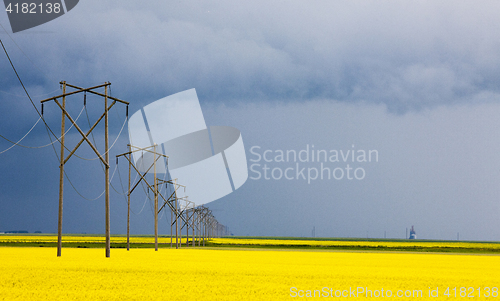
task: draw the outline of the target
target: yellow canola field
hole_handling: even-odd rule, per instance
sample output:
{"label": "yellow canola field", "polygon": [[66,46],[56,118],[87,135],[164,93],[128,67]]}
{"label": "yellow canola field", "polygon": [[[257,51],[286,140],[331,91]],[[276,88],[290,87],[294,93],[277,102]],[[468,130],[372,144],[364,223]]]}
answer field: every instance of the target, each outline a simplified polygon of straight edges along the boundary
{"label": "yellow canola field", "polygon": [[[57,242],[57,235],[38,235],[33,236],[29,235],[0,235],[0,242],[14,242],[19,243],[36,242]],[[105,236],[94,236],[62,235],[62,242],[83,243],[105,243]],[[139,237],[131,236],[129,241],[132,243],[154,243],[154,236]],[[127,241],[126,237],[122,236],[111,236],[110,239],[111,243],[126,243]],[[160,244],[161,243],[170,243],[170,237],[160,236],[158,240]],[[173,239],[175,242],[175,235]],[[183,237],[185,241],[185,236],[183,236]]]}
{"label": "yellow canola field", "polygon": [[[482,255],[352,252],[264,250],[208,249],[161,249],[156,252],[151,249],[111,249],[111,258],[105,258],[103,249],[62,248],[62,257],[56,257],[56,248],[18,248],[0,247],[0,300],[276,300],[333,298],[337,295],[356,299],[391,293],[392,298],[408,300],[444,300],[475,299],[500,300],[496,287],[500,287],[500,256]],[[461,288],[472,288],[473,298],[460,298]],[[429,287],[433,295],[438,293],[438,298],[429,298]],[[307,298],[308,294],[316,294],[316,298]],[[458,298],[452,294],[455,286]],[[445,296],[446,288],[451,296]],[[487,291],[490,297],[484,296]],[[398,293],[404,297],[398,298]]]}
{"label": "yellow canola field", "polygon": [[[209,241],[217,245],[260,245],[264,246],[268,245],[281,246],[325,246],[329,247],[340,246],[381,247],[387,248],[410,247],[425,247],[448,248],[452,249],[467,248],[496,250],[500,250],[500,243],[474,242],[459,242],[423,241],[408,240],[406,241],[360,241],[328,240],[296,240],[280,239],[230,238],[214,238]],[[41,242],[57,242],[57,235],[0,235],[0,242],[32,243]],[[63,235],[63,242],[82,243],[105,243],[105,236]],[[130,243],[154,243],[154,236],[130,236]],[[111,236],[111,243],[126,243],[126,236]],[[162,244],[170,244],[172,238],[163,236],[159,236],[158,241]],[[181,241],[185,244],[186,238],[184,234]],[[175,236],[173,240],[175,244]]]}
{"label": "yellow canola field", "polygon": [[259,245],[290,246],[352,246],[385,247],[391,248],[415,246],[416,247],[427,247],[450,248],[473,248],[477,249],[481,248],[490,249],[495,249],[500,250],[500,243],[468,242],[449,242],[427,241],[417,241],[413,240],[401,241],[345,241],[323,240],[289,240],[267,239],[249,239],[227,238],[215,238],[210,241],[215,244],[226,245]]}

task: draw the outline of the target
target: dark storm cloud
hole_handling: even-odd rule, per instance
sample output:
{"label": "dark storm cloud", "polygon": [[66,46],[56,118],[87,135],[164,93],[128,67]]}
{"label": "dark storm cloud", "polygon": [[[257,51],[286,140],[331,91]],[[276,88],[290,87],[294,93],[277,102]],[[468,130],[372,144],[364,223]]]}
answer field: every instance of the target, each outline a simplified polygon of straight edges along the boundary
{"label": "dark storm cloud", "polygon": [[[426,1],[412,2],[390,1],[157,1],[89,0],[80,3],[69,13],[41,26],[11,35],[20,48],[4,32],[0,34],[36,105],[42,99],[59,93],[59,80],[86,87],[111,81],[113,96],[130,101],[130,113],[159,98],[191,88],[196,88],[208,125],[231,125],[241,130],[247,148],[256,145],[277,149],[302,149],[307,143],[328,148],[349,148],[351,144],[380,150],[382,162],[371,169],[369,179],[361,183],[318,182],[312,185],[292,182],[251,181],[234,193],[212,204],[219,219],[233,227],[238,234],[308,235],[315,219],[319,234],[341,236],[365,236],[367,228],[380,235],[387,229],[391,237],[399,237],[414,220],[427,238],[453,238],[458,230],[469,239],[499,239],[496,225],[498,187],[498,140],[492,131],[497,128],[500,67],[500,25],[497,21],[498,1]],[[18,229],[56,231],[58,187],[58,162],[52,149],[27,150],[16,147],[1,156],[0,231]],[[5,57],[0,62],[0,133],[14,140],[22,137],[38,118]],[[83,200],[66,181],[64,232],[103,232],[103,201],[90,202]],[[67,170],[77,189],[89,199],[102,193],[102,169],[97,161],[90,162],[71,160]],[[145,205],[142,215],[133,216],[133,233],[152,233],[150,209],[144,194],[137,194],[132,202],[136,213]],[[124,233],[126,208],[122,196],[112,191],[112,233]],[[45,129],[39,125],[24,143],[35,146],[49,143]],[[60,112],[54,104],[47,104],[45,114],[49,125],[59,132]],[[111,142],[116,137],[125,115],[122,106],[112,113]],[[126,150],[127,137],[122,135],[110,157]],[[83,98],[70,99],[72,114],[81,111]],[[89,100],[89,115],[100,114],[102,106]],[[92,159],[93,153],[87,148],[78,154]],[[0,22],[7,27],[7,15],[0,13]],[[70,133],[68,140],[76,142],[78,134]],[[121,191],[116,173],[112,183]],[[2,140],[0,151],[11,145]],[[159,232],[166,231],[166,222]],[[126,178],[124,166],[121,175]]]}
{"label": "dark storm cloud", "polygon": [[87,0],[66,16],[39,28],[55,33],[15,35],[21,45],[51,78],[93,83],[108,80],[116,83],[116,89],[137,101],[150,100],[194,86],[206,99],[299,100],[326,98],[344,101],[364,101],[386,104],[390,110],[399,111],[472,101],[490,101],[498,95],[500,25],[495,21],[498,2],[432,2],[404,3],[397,1],[342,2],[338,1],[254,1],[245,4],[228,1],[162,2],[108,1],[104,4]]}

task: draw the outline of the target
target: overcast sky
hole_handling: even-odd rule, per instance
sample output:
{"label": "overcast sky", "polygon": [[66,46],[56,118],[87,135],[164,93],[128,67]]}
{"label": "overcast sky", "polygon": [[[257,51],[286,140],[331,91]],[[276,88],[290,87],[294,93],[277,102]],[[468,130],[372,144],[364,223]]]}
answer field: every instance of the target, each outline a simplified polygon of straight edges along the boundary
{"label": "overcast sky", "polygon": [[[235,192],[210,204],[215,216],[236,235],[310,236],[314,226],[318,236],[405,238],[406,229],[414,225],[420,239],[452,239],[477,240],[500,240],[500,155],[500,139],[496,131],[500,126],[500,25],[498,21],[499,1],[250,1],[107,1],[83,0],[70,12],[46,24],[13,35],[6,12],[0,12],[0,36],[32,98],[38,106],[41,99],[60,94],[59,80],[86,87],[110,81],[112,95],[130,102],[130,114],[162,97],[192,88],[196,89],[208,125],[229,125],[241,130],[250,170],[247,182]],[[58,164],[54,149],[50,146],[39,149],[14,148],[0,155],[0,231],[19,230],[57,232]],[[17,79],[5,55],[0,53],[0,135],[17,141],[36,123],[38,117]],[[352,152],[375,150],[379,156],[370,162],[323,162],[324,168],[357,169],[363,179],[325,179],[307,180],[307,172],[321,169],[321,162],[275,162],[258,161],[258,154],[277,155],[280,151],[312,149],[318,150]],[[104,197],[91,201],[81,198],[65,180],[64,232],[104,233]],[[97,160],[87,161],[74,157],[66,166],[68,176],[78,191],[87,198],[97,198],[104,189],[102,169]],[[143,190],[133,196],[133,210],[132,221],[132,233],[153,233],[152,211]],[[126,232],[126,203],[124,197],[111,190],[111,232],[117,234]],[[125,119],[125,107],[118,104],[110,116],[110,141],[116,140]],[[68,99],[71,112],[83,128],[88,127],[82,95]],[[40,122],[22,143],[31,146],[50,144],[44,125]],[[53,132],[60,133],[60,110],[53,102],[43,108]],[[278,175],[280,170],[293,169],[294,179],[258,179],[257,171],[263,172],[264,164]],[[111,152],[111,172],[115,171],[114,155],[126,151],[127,131],[126,126]],[[126,166],[122,159],[111,182],[119,192],[127,179]],[[102,100],[88,96],[88,114],[92,122],[102,111]],[[95,139],[102,150],[103,128],[98,126]],[[74,129],[68,133],[68,143],[76,143],[79,134]],[[87,147],[77,152],[82,157],[95,158]],[[160,233],[167,233],[166,216],[160,222]],[[10,143],[0,138],[0,152],[10,147]],[[306,180],[297,174],[304,167]]]}

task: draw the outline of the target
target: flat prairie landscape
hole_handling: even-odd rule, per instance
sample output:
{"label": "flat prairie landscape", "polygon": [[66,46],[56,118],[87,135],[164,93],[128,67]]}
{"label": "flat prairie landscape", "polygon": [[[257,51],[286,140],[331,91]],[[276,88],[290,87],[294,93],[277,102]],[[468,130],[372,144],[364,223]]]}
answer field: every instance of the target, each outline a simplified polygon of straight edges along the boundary
{"label": "flat prairie landscape", "polygon": [[[178,249],[162,248],[157,251],[150,248],[139,248],[128,250],[121,248],[111,249],[111,258],[105,258],[104,248],[63,248],[61,257],[56,257],[56,247],[0,247],[0,300],[258,300],[274,300],[322,298],[371,298],[386,297],[411,300],[436,299],[497,299],[500,275],[500,257],[496,255],[443,253],[341,251],[312,249],[308,250],[297,249],[185,248]],[[88,241],[99,240],[91,237]]]}

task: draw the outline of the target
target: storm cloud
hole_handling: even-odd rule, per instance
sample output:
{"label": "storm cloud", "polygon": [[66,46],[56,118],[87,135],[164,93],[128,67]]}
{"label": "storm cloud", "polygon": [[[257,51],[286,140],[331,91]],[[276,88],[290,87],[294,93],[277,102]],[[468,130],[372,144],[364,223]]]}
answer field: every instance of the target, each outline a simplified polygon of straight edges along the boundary
{"label": "storm cloud", "polygon": [[[81,2],[67,14],[41,26],[14,34],[9,29],[7,15],[0,13],[0,23],[7,29],[0,36],[36,104],[42,99],[59,93],[59,80],[82,86],[92,86],[108,81],[112,83],[112,94],[131,103],[131,113],[159,98],[195,87],[208,125],[229,125],[241,130],[249,159],[251,146],[267,149],[301,149],[308,145],[328,149],[378,149],[380,162],[366,166],[367,178],[360,182],[295,181],[249,180],[240,190],[210,205],[218,219],[242,235],[308,235],[314,225],[323,236],[382,236],[384,231],[394,237],[402,237],[404,229],[414,222],[426,238],[454,238],[458,231],[467,239],[500,239],[496,220],[498,216],[498,152],[500,143],[493,131],[498,128],[500,63],[500,25],[498,21],[499,1],[426,1],[412,2],[390,1],[179,1],[104,1],[90,0]],[[56,230],[57,192],[57,160],[51,147],[35,150],[16,147],[0,156],[2,191],[0,198],[0,231],[21,228],[48,232]],[[5,57],[0,62],[0,134],[16,140],[23,136],[38,118]],[[103,206],[100,202],[86,203],[66,185],[68,204],[65,232],[103,232]],[[100,164],[74,160],[68,167],[69,177],[80,179],[73,184],[91,198],[100,194]],[[116,234],[125,232],[123,197],[115,193],[112,229]],[[147,207],[132,223],[137,234],[151,232],[152,228]],[[24,142],[34,146],[50,143],[41,123]],[[57,133],[61,115],[55,106],[47,105],[45,111],[47,122]],[[114,140],[124,122],[124,107],[112,114],[111,133]],[[125,150],[126,135],[121,135],[111,157]],[[70,108],[74,114],[80,113],[83,99],[75,99]],[[138,213],[145,204],[143,195],[138,195],[133,208]],[[115,188],[121,188],[117,176],[126,177],[124,167],[113,180]],[[90,116],[102,110],[94,104],[88,107]],[[10,147],[10,143],[1,140],[0,151]],[[87,148],[79,155],[93,157]],[[75,133],[69,141],[77,141]],[[20,219],[26,213],[30,218]]]}

